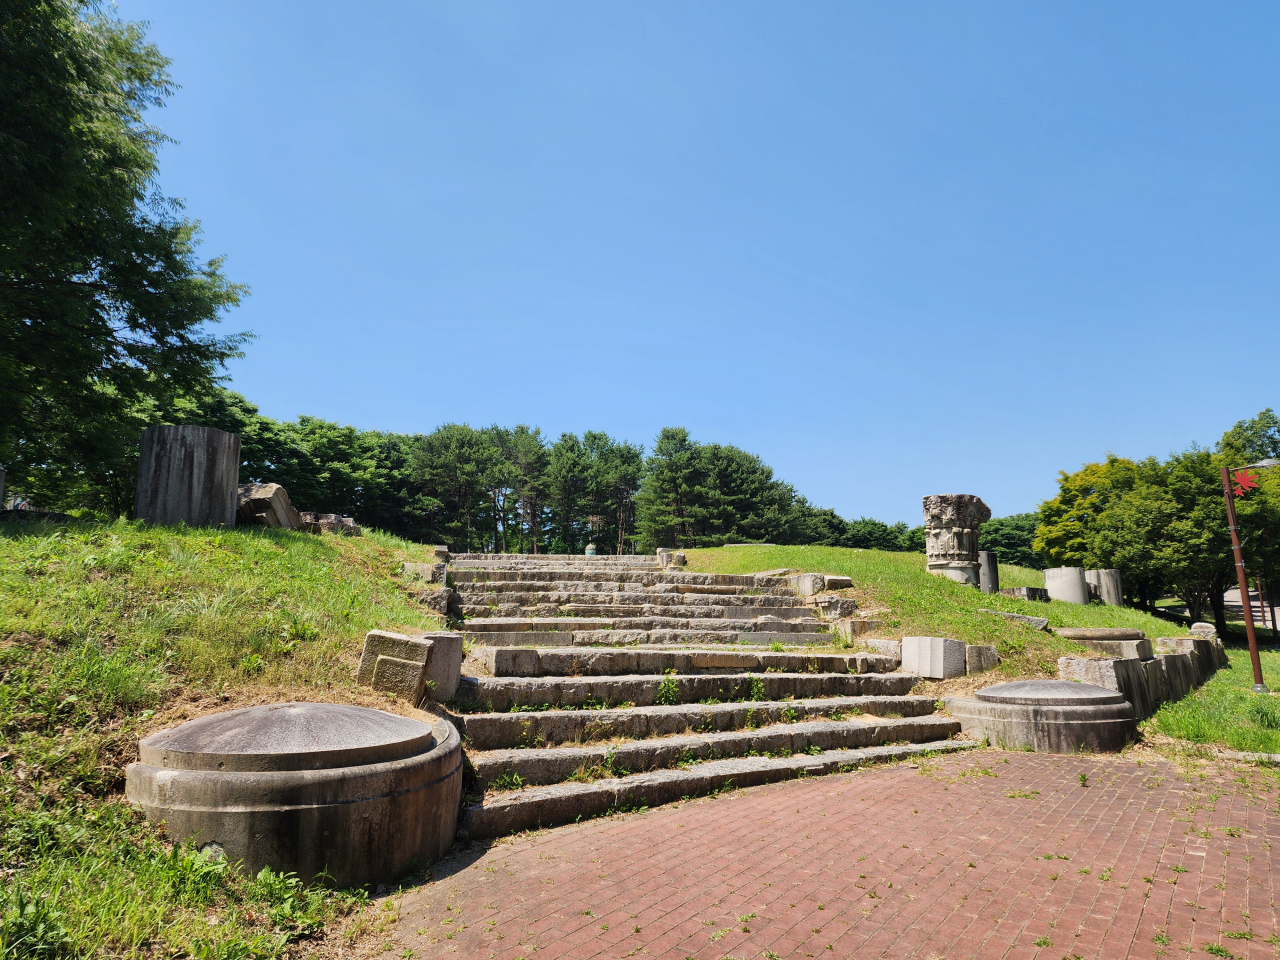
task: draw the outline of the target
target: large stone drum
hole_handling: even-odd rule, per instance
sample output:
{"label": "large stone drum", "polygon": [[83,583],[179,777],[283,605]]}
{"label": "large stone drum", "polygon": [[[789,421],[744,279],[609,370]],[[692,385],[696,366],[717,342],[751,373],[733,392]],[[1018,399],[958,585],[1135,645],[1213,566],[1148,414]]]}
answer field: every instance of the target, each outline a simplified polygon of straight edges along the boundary
{"label": "large stone drum", "polygon": [[286,703],[246,708],[205,716],[147,737],[140,742],[141,761],[128,766],[126,795],[152,819],[164,821],[172,838],[191,838],[200,849],[211,848],[255,873],[265,866],[296,873],[307,882],[324,870],[338,886],[360,886],[393,880],[444,855],[456,833],[462,778],[461,742],[454,725],[442,719],[420,720],[356,706],[310,703]]}

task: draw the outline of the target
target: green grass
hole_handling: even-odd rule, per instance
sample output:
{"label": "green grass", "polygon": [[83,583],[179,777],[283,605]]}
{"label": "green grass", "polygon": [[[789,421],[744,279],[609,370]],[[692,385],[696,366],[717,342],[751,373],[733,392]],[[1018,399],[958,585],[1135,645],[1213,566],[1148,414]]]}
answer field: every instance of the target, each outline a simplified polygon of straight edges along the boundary
{"label": "green grass", "polygon": [[168,844],[160,831],[122,803],[123,767],[136,757],[136,741],[153,729],[179,721],[183,705],[204,709],[286,699],[367,700],[369,695],[353,687],[352,676],[364,633],[371,628],[431,628],[439,622],[409,595],[397,575],[401,560],[430,560],[420,547],[373,532],[360,539],[255,529],[222,531],[151,527],[134,523],[48,525],[0,522],[0,872],[0,958],[181,955],[215,958],[276,956],[360,901],[360,895],[301,889],[292,879],[269,873],[249,879],[182,846]]}
{"label": "green grass", "polygon": [[[785,567],[802,571],[846,575],[853,579],[855,595],[863,608],[889,609],[882,636],[942,636],[970,642],[996,645],[1002,659],[1000,670],[1008,676],[1057,675],[1056,658],[1083,651],[1079,645],[978,610],[983,608],[1047,617],[1051,626],[1136,627],[1152,637],[1184,634],[1178,626],[1137,610],[1105,606],[1031,602],[981,593],[974,589],[926,572],[924,555],[829,547],[737,547],[686,551],[689,571],[741,574]],[[1042,572],[1004,565],[1000,567],[1001,586],[1043,586]]]}
{"label": "green grass", "polygon": [[[1248,649],[1228,647],[1229,669],[1219,669],[1209,681],[1180,701],[1163,704],[1152,718],[1145,722],[1145,727],[1178,739],[1200,744],[1222,745],[1238,751],[1265,753],[1280,753],[1280,697],[1252,694],[1253,676]],[[1280,689],[1280,652],[1265,650],[1260,653],[1264,681],[1274,689]]]}

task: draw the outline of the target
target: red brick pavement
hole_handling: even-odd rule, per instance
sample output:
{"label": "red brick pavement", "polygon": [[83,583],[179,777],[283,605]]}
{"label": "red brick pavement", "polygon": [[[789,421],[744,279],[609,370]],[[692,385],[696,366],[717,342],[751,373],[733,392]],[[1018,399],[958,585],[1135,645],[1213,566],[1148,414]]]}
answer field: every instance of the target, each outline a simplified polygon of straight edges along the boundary
{"label": "red brick pavement", "polygon": [[857,957],[1026,958],[1211,957],[1204,947],[1214,944],[1236,958],[1277,957],[1275,893],[1280,832],[1276,779],[1264,771],[1207,766],[1185,773],[1168,763],[986,751],[773,785],[466,848],[436,868],[434,881],[406,893],[386,944],[399,956],[543,960],[636,957],[687,958]]}

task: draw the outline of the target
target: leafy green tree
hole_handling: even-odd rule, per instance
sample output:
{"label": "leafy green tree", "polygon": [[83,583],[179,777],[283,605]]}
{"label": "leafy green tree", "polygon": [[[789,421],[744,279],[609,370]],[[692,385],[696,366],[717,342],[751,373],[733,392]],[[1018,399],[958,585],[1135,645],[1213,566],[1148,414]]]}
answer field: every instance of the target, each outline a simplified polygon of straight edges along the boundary
{"label": "leafy green tree", "polygon": [[645,471],[636,500],[637,524],[641,548],[647,551],[658,547],[677,548],[695,545],[693,524],[692,503],[697,477],[695,445],[684,428],[663,428],[645,465]]}
{"label": "leafy green tree", "polygon": [[1115,498],[1132,488],[1135,478],[1136,466],[1133,461],[1108,454],[1105,462],[1085,465],[1074,473],[1059,472],[1059,496],[1040,504],[1039,521],[1033,548],[1052,565],[1098,567],[1099,563],[1091,551],[1091,537],[1095,520]]}
{"label": "leafy green tree", "polygon": [[611,549],[618,555],[634,550],[635,540],[635,500],[644,467],[643,448],[637,445],[616,441],[605,432],[587,430],[582,437],[582,451],[587,463],[585,498],[586,522],[601,551]]}
{"label": "leafy green tree", "polygon": [[432,537],[457,552],[470,552],[484,545],[476,521],[482,521],[489,499],[491,473],[501,465],[501,453],[489,432],[474,429],[464,424],[445,424],[426,436],[416,446],[410,459],[414,477],[441,506],[427,515],[427,525]]}
{"label": "leafy green tree", "polygon": [[519,425],[507,434],[502,445],[502,454],[510,469],[512,492],[519,514],[520,535],[516,546],[522,552],[538,553],[538,543],[543,542],[545,519],[545,501],[547,485],[548,452],[540,429]]}
{"label": "leafy green tree", "polygon": [[161,105],[172,90],[167,61],[145,38],[142,27],[103,16],[96,5],[65,0],[13,0],[0,10],[0,214],[4,232],[0,250],[0,451],[14,486],[66,504],[68,498],[87,497],[104,509],[122,512],[134,478],[125,476],[136,427],[185,392],[208,390],[223,362],[238,355],[246,336],[216,337],[207,328],[246,293],[224,277],[220,259],[201,262],[197,255],[198,226],[181,215],[181,205],[156,190],[157,150],[166,137],[142,119],[147,108]]}
{"label": "leafy green tree", "polygon": [[999,563],[1023,566],[1041,570],[1045,564],[1034,548],[1036,529],[1039,523],[1039,514],[1032,512],[992,519],[981,526],[979,538],[979,550],[995,551]]}
{"label": "leafy green tree", "polygon": [[550,553],[580,553],[586,546],[588,533],[584,523],[587,486],[587,458],[579,437],[572,433],[563,433],[549,451],[545,479],[548,512],[549,532],[552,538]]}

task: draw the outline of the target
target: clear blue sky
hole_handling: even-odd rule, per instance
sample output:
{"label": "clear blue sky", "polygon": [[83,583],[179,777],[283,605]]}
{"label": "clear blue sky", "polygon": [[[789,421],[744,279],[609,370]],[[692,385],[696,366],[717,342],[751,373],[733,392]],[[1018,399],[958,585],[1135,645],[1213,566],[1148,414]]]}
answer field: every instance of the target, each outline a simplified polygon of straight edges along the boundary
{"label": "clear blue sky", "polygon": [[153,119],[181,143],[163,151],[162,186],[204,224],[206,255],[226,254],[226,273],[253,291],[223,326],[259,335],[231,372],[232,385],[277,419],[309,414],[365,428],[425,432],[446,421],[538,425],[549,435],[595,428],[648,446],[666,424],[755,452],[815,503],[851,515],[920,523],[920,496],[940,492],[978,493],[1000,515],[1028,510],[1055,492],[1055,472],[1114,453],[1137,457],[1213,442],[1235,421],[1279,403],[1280,8],[1273,4],[696,3],[204,4],[119,0],[121,17],[147,21],[182,88]]}

